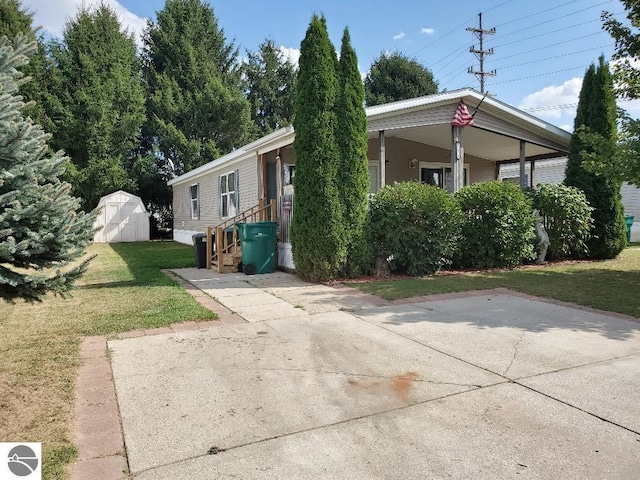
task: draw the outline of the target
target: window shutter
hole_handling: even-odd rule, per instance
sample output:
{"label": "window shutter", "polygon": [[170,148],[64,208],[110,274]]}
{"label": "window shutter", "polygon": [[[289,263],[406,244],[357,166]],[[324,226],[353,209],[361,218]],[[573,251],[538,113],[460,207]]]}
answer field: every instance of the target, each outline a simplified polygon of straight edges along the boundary
{"label": "window shutter", "polygon": [[[219,176],[218,186],[219,188],[218,194],[219,212],[219,219],[222,219],[223,214],[222,207],[222,186],[223,176]],[[225,176],[225,180],[226,182],[226,178]]]}
{"label": "window shutter", "polygon": [[235,189],[236,195],[235,193],[236,201],[236,214],[240,214],[240,201],[239,194],[240,196],[239,177],[239,171],[238,168],[235,172]]}

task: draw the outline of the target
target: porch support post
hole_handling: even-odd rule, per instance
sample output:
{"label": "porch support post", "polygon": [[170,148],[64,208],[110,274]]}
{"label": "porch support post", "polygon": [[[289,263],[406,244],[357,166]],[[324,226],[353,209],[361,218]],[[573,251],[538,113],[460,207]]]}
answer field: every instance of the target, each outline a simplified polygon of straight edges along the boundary
{"label": "porch support post", "polygon": [[525,189],[527,186],[525,175],[526,175],[525,168],[526,155],[525,150],[525,141],[520,139],[520,152],[519,167],[520,175],[519,173],[520,183],[521,189]]}
{"label": "porch support post", "polygon": [[464,185],[464,150],[462,144],[462,127],[453,125],[452,128],[452,145],[451,149],[452,153],[451,159],[452,163],[452,190],[454,193],[460,190]]}
{"label": "porch support post", "polygon": [[385,133],[384,129],[379,131],[380,152],[379,156],[380,160],[380,190],[386,185],[386,163],[385,140]]}
{"label": "porch support post", "polygon": [[260,199],[266,202],[267,198],[267,192],[266,159],[264,154],[259,154],[260,186]]}
{"label": "porch support post", "polygon": [[530,161],[530,187],[533,188],[534,188],[536,184],[535,179],[535,160],[533,159],[531,160]]}

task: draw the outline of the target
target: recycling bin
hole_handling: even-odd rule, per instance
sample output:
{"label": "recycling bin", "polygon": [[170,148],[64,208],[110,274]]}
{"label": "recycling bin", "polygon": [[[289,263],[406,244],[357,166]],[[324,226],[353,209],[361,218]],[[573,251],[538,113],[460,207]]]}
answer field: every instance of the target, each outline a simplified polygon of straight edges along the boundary
{"label": "recycling bin", "polygon": [[627,243],[631,243],[631,229],[633,225],[634,221],[634,216],[630,215],[626,215],[625,218],[626,229]]}

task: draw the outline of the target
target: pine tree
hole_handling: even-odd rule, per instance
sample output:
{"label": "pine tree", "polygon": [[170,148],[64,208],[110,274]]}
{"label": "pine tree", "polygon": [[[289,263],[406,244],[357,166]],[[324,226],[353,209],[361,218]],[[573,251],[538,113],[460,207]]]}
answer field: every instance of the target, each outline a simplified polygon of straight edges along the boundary
{"label": "pine tree", "polygon": [[70,168],[68,174],[77,195],[83,197],[85,210],[95,208],[101,196],[119,189],[136,190],[136,180],[129,175],[139,147],[141,126],[145,119],[144,91],[140,79],[140,67],[133,35],[121,31],[121,25],[116,13],[104,3],[92,10],[80,9],[75,17],[65,25],[62,42],[53,45],[52,50],[58,68],[59,82],[57,86],[57,94],[63,105],[56,120],[52,145],[56,148],[64,149],[72,159],[74,168]]}
{"label": "pine tree", "polygon": [[[608,65],[601,56],[598,66],[592,64],[586,72],[580,94],[574,126],[575,133],[572,137],[565,174],[565,184],[579,188],[584,192],[590,205],[594,208],[592,215],[594,222],[591,239],[587,243],[589,258],[613,258],[625,247],[625,227],[623,209],[620,191],[621,183],[604,175],[599,175],[584,168],[583,161],[589,154],[600,155],[593,143],[586,142],[584,136],[580,135],[582,131],[592,134],[597,134],[601,139],[600,145],[601,153],[613,151],[616,140],[616,107],[612,80]],[[607,144],[605,149],[602,144]]]}
{"label": "pine tree", "polygon": [[267,39],[259,47],[257,52],[247,52],[248,60],[244,68],[247,95],[251,108],[251,117],[257,128],[259,136],[263,136],[277,129],[291,124],[294,109],[296,68],[278,48],[272,39]]}
{"label": "pine tree", "polygon": [[364,228],[367,212],[367,198],[370,186],[367,155],[368,143],[366,114],[364,110],[364,88],[358,68],[357,56],[351,45],[349,30],[345,28],[342,40],[339,68],[339,93],[337,107],[337,125],[336,136],[340,158],[337,180],[344,216],[345,239],[347,243],[347,253],[346,276],[357,276],[366,271],[370,255],[364,235]]}
{"label": "pine tree", "polygon": [[92,238],[95,215],[78,212],[79,201],[70,195],[70,185],[59,180],[69,159],[58,153],[48,157],[47,136],[41,128],[22,116],[26,106],[18,92],[21,74],[15,69],[27,63],[27,56],[36,49],[36,43],[21,35],[15,41],[15,49],[6,38],[0,39],[0,130],[0,297],[7,301],[18,299],[40,300],[49,292],[64,295],[72,288],[74,282],[87,268],[88,260],[69,268],[69,263],[81,257]]}
{"label": "pine tree", "polygon": [[343,217],[336,177],[339,156],[335,138],[336,120],[335,110],[338,85],[336,72],[337,62],[335,50],[329,39],[325,18],[314,14],[301,45],[301,52],[296,90],[294,125],[296,135],[294,146],[296,155],[295,196],[295,213],[292,220],[291,232],[293,256],[297,271],[304,277],[314,281],[322,281],[336,277],[344,266],[346,251],[342,225]]}
{"label": "pine tree", "polygon": [[24,83],[20,88],[20,93],[26,100],[35,102],[25,109],[24,114],[31,117],[34,122],[41,124],[47,128],[51,127],[50,118],[45,113],[45,107],[49,98],[47,86],[48,69],[50,65],[44,42],[37,35],[33,28],[33,13],[25,9],[18,0],[0,0],[0,37],[5,36],[12,39],[21,33],[31,41],[37,41],[37,49],[31,53],[29,63],[21,67],[21,72],[26,76],[31,77],[31,81]]}
{"label": "pine tree", "polygon": [[149,120],[145,127],[145,135],[148,149],[157,149],[163,158],[172,160],[176,167],[176,173],[182,174],[217,158],[245,144],[251,133],[251,122],[248,102],[244,97],[241,87],[241,70],[238,64],[238,52],[233,43],[227,43],[223,29],[219,28],[213,9],[204,0],[167,0],[163,9],[157,13],[157,22],[149,24],[145,34],[144,75],[148,90],[147,112]]}

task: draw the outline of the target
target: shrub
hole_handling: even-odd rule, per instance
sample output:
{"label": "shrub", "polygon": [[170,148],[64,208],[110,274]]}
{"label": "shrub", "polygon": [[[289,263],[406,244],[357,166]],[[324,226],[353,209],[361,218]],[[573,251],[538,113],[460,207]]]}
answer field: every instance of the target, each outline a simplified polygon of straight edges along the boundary
{"label": "shrub", "polygon": [[461,246],[455,261],[456,265],[467,268],[497,268],[512,267],[532,258],[536,237],[531,209],[531,201],[516,184],[491,181],[472,185],[461,189],[456,195],[464,214]]}
{"label": "shrub", "polygon": [[550,245],[547,251],[547,258],[553,260],[560,260],[571,257],[579,257],[587,255],[587,241],[590,237],[590,233],[593,222],[591,215],[592,210],[584,193],[577,188],[564,185],[542,184],[531,192],[533,208],[538,210],[543,219],[543,224],[549,237]]}
{"label": "shrub", "polygon": [[460,235],[462,213],[456,200],[447,192],[437,187],[413,182],[405,182],[388,186],[379,191],[371,201],[369,220],[369,230],[374,256],[390,259],[391,270],[402,271],[414,276],[432,274],[450,262],[457,247]]}

